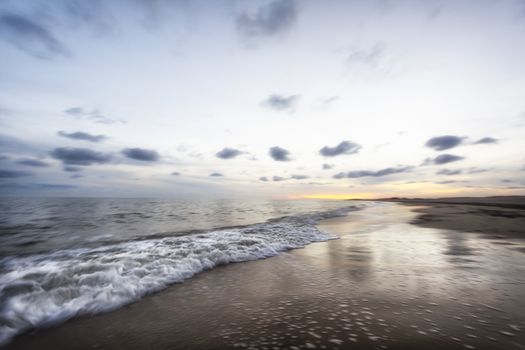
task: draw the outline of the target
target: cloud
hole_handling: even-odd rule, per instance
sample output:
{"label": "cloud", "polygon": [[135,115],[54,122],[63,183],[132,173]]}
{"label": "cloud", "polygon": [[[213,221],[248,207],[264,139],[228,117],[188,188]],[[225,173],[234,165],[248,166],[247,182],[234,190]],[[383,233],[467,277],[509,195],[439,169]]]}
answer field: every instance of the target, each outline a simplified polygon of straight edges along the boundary
{"label": "cloud", "polygon": [[111,124],[119,122],[123,124],[127,121],[120,119],[113,119],[106,116],[102,114],[97,110],[89,111],[86,110],[81,107],[73,107],[68,109],[64,110],[64,113],[77,118],[90,120],[96,123],[101,124]]}
{"label": "cloud", "polygon": [[180,176],[180,172],[172,172],[171,175],[174,176]]}
{"label": "cloud", "polygon": [[260,177],[259,180],[264,182],[268,182],[269,181],[268,177],[264,176],[262,177]]}
{"label": "cloud", "polygon": [[480,139],[477,141],[473,143],[475,144],[487,144],[498,143],[498,140],[494,138],[490,137],[485,137]]}
{"label": "cloud", "polygon": [[64,171],[69,172],[79,172],[83,170],[81,167],[73,166],[64,166],[63,169]]}
{"label": "cloud", "polygon": [[0,184],[0,188],[10,190],[27,190],[31,191],[38,190],[52,190],[69,189],[78,188],[78,186],[73,185],[57,184],[35,183],[27,183],[23,184],[17,183],[6,183],[4,184]]}
{"label": "cloud", "polygon": [[243,153],[239,150],[231,148],[225,147],[220,151],[216,153],[216,157],[222,159],[230,159],[234,158]]}
{"label": "cloud", "polygon": [[322,165],[322,169],[324,170],[328,170],[333,168],[336,166],[333,164],[329,164],[325,163]]}
{"label": "cloud", "polygon": [[64,46],[54,35],[49,29],[29,18],[17,14],[4,12],[0,16],[0,36],[18,49],[40,59],[49,59],[59,55],[64,56],[68,56],[68,51]]}
{"label": "cloud", "polygon": [[209,175],[209,176],[214,177],[223,177],[223,174],[218,172],[214,172]]}
{"label": "cloud", "polygon": [[451,135],[446,135],[442,136],[434,137],[428,140],[425,144],[426,147],[432,148],[438,151],[449,149],[453,148],[461,144],[462,140],[463,142],[464,137],[453,136]]}
{"label": "cloud", "polygon": [[18,164],[35,167],[48,167],[49,165],[49,164],[43,161],[35,159],[23,159],[16,162],[18,163]]}
{"label": "cloud", "polygon": [[297,10],[295,0],[275,0],[275,1],[260,7],[255,14],[241,13],[236,19],[236,25],[238,32],[247,37],[269,37],[284,32],[289,29],[296,19],[297,15]]}
{"label": "cloud", "polygon": [[310,176],[302,175],[293,175],[292,174],[291,179],[299,180],[308,179],[309,177]]}
{"label": "cloud", "polygon": [[8,135],[0,134],[0,151],[1,149],[3,154],[4,152],[8,154],[12,153],[14,154],[22,152],[29,153],[37,153],[41,152],[42,146],[37,144],[28,143],[27,141],[16,138]]}
{"label": "cloud", "polygon": [[342,141],[342,142],[337,145],[338,146],[332,147],[325,146],[318,152],[322,155],[326,157],[332,157],[344,154],[354,154],[358,152],[361,148],[361,146],[357,144],[350,141]]}
{"label": "cloud", "polygon": [[269,155],[276,161],[292,161],[289,157],[290,152],[287,150],[277,146],[276,146],[269,148]]}
{"label": "cloud", "polygon": [[373,177],[381,177],[390,175],[394,174],[403,173],[411,171],[414,168],[410,166],[402,166],[404,167],[388,168],[383,169],[376,171],[371,171],[365,170],[353,171],[338,173],[332,177],[336,179],[349,178]]}
{"label": "cloud", "polygon": [[74,185],[56,184],[31,184],[31,185],[41,189],[69,189],[78,188],[78,186]]}
{"label": "cloud", "polygon": [[385,54],[385,45],[381,43],[377,43],[368,49],[360,48],[355,48],[351,49],[347,57],[346,62],[350,64],[366,65],[374,68],[378,66],[383,58]]}
{"label": "cloud", "polygon": [[272,181],[277,182],[284,181],[288,179],[283,177],[277,176],[273,176],[272,179]]}
{"label": "cloud", "polygon": [[269,96],[266,100],[264,100],[262,104],[267,107],[277,111],[285,111],[292,112],[298,101],[300,97],[299,95],[291,95],[287,96],[275,94]]}
{"label": "cloud", "polygon": [[71,133],[67,133],[63,131],[58,131],[57,133],[59,136],[66,137],[71,139],[78,140],[86,141],[96,143],[101,142],[107,139],[107,136],[103,135],[94,135],[87,133],[78,131],[76,132]]}
{"label": "cloud", "polygon": [[65,164],[70,165],[75,165],[88,166],[94,164],[100,164],[109,163],[112,158],[109,154],[100,153],[86,148],[70,148],[60,147],[62,148],[57,148],[50,153],[53,158],[60,160]]}
{"label": "cloud", "polygon": [[0,178],[18,178],[27,176],[31,176],[34,174],[25,171],[5,170],[0,170]]}
{"label": "cloud", "polygon": [[128,158],[140,161],[154,162],[159,160],[160,157],[158,153],[154,150],[138,148],[127,148],[121,151],[121,153],[125,155]]}
{"label": "cloud", "polygon": [[86,111],[83,108],[79,107],[74,107],[64,110],[64,113],[77,117],[82,117],[90,113]]}
{"label": "cloud", "polygon": [[487,168],[483,168],[471,167],[473,168],[469,168],[467,172],[470,174],[482,173],[490,171],[492,169]]}
{"label": "cloud", "polygon": [[426,158],[422,165],[440,165],[462,160],[464,159],[464,157],[448,154],[442,154],[434,158]]}
{"label": "cloud", "polygon": [[453,170],[449,169],[442,169],[438,171],[437,170],[436,175],[444,175],[448,176],[461,174],[462,172],[462,170],[460,169]]}
{"label": "cloud", "polygon": [[331,96],[333,97],[326,98],[322,100],[322,105],[326,106],[327,105],[331,104],[341,99],[341,97],[339,96]]}

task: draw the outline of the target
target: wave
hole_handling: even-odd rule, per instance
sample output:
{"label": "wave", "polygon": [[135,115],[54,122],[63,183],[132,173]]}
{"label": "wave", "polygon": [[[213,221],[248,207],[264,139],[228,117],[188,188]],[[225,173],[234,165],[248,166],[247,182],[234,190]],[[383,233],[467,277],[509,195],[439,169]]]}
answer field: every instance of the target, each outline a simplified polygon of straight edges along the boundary
{"label": "wave", "polygon": [[205,233],[132,241],[93,248],[83,248],[62,250],[47,254],[7,257],[0,260],[0,345],[6,342],[14,336],[31,328],[55,325],[75,316],[109,311],[139,299],[145,295],[162,289],[172,284],[183,281],[202,271],[224,264],[261,259],[277,255],[281,251],[303,247],[307,244],[337,238],[319,230],[315,225],[319,220],[346,215],[350,211],[360,209],[356,206],[323,212],[286,217],[248,226],[210,231]]}

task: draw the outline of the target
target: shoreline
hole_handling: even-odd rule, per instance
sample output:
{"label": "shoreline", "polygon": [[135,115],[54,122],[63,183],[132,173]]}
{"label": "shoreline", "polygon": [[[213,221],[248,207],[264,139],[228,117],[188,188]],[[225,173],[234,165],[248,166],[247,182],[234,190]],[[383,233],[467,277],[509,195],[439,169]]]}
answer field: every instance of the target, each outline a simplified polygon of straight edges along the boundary
{"label": "shoreline", "polygon": [[[381,202],[393,202],[408,206],[418,206],[413,211],[419,214],[411,223],[422,227],[478,233],[488,238],[497,239],[501,238],[512,239],[525,239],[525,196],[502,196],[500,197],[458,198],[424,199],[380,199]],[[521,251],[525,252],[525,248],[520,247]]]}
{"label": "shoreline", "polygon": [[[185,349],[306,349],[310,348],[343,349],[357,346],[361,349],[523,349],[525,324],[524,254],[503,244],[495,244],[485,235],[411,224],[422,213],[414,212],[412,206],[385,204],[350,213],[346,216],[322,221],[317,226],[326,232],[340,236],[338,240],[314,243],[267,259],[226,265],[208,271],[110,313],[74,319],[58,327],[33,331],[17,337],[4,349],[67,349],[162,348]],[[498,242],[514,243],[511,236],[504,236]],[[420,206],[417,210],[434,210]],[[484,213],[486,220],[493,220]]]}
{"label": "shoreline", "polygon": [[408,198],[400,197],[384,198],[361,200],[363,199],[352,199],[347,201],[367,201],[388,202],[399,203],[407,205],[459,205],[482,206],[487,206],[514,209],[525,209],[525,196],[492,196],[488,197],[455,197],[433,198]]}

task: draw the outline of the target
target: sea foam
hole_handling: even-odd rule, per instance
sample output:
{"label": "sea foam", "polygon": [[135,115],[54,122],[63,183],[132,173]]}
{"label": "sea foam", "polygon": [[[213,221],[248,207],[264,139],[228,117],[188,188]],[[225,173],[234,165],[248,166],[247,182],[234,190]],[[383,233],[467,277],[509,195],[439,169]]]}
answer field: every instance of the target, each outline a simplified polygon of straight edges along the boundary
{"label": "sea foam", "polygon": [[303,247],[310,243],[336,238],[319,230],[314,224],[320,220],[344,215],[359,208],[355,206],[324,212],[286,217],[264,223],[237,228],[216,230],[203,233],[154,239],[132,241],[93,248],[84,248],[64,250],[38,255],[6,257],[0,261],[0,344],[7,342],[13,336],[31,328],[57,324],[78,315],[94,314],[111,310],[136,300],[149,293],[160,290],[171,284],[183,281],[202,271],[224,264],[261,259],[276,255],[282,251]]}

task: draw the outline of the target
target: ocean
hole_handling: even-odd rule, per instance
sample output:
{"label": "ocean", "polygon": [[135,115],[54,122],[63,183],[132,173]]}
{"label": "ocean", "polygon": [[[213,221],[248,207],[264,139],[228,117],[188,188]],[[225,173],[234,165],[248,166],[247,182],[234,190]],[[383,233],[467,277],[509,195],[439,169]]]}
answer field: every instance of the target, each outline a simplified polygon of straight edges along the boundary
{"label": "ocean", "polygon": [[3,198],[0,202],[0,344],[30,328],[57,324],[75,316],[109,311],[139,299],[143,296],[189,278],[202,271],[224,264],[261,259],[276,255],[282,251],[303,247],[310,243],[337,238],[317,229],[315,224],[323,219],[345,215],[349,212],[373,204],[363,202],[358,204],[341,201],[283,201],[185,200],[65,198]]}

